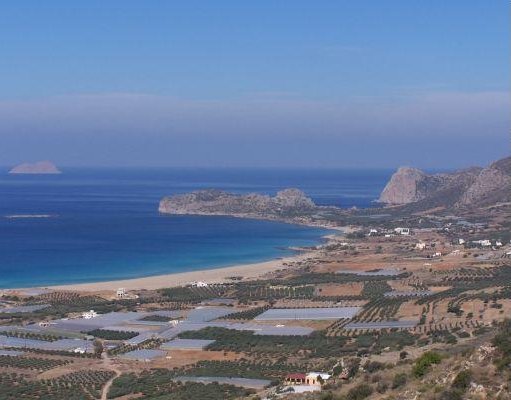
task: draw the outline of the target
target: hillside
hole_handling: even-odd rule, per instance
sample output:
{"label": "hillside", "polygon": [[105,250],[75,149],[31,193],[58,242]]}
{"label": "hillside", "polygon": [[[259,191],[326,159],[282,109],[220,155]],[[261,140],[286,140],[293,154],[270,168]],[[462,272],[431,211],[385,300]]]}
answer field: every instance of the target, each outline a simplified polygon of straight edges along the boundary
{"label": "hillside", "polygon": [[475,167],[450,173],[434,174],[428,174],[415,168],[401,167],[391,178],[380,195],[379,201],[388,206],[397,206],[412,205],[416,209],[425,209],[439,207],[446,207],[467,208],[484,206],[502,202],[507,202],[511,200],[511,156],[495,162],[484,168]]}

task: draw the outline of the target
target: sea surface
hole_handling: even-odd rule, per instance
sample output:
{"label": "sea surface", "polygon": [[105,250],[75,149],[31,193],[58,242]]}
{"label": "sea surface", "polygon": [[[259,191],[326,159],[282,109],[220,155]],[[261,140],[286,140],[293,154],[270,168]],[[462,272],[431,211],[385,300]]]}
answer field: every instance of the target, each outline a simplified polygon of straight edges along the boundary
{"label": "sea surface", "polygon": [[318,204],[345,207],[371,207],[391,175],[391,170],[321,169],[314,170],[256,169],[83,169],[67,168],[62,175],[15,175],[1,174],[0,179],[0,288],[27,287],[121,279],[212,268],[264,261],[292,254],[291,246],[307,246],[319,244],[328,230],[281,223],[224,217],[159,215],[158,202],[164,196],[205,188],[218,188],[237,193],[256,192],[274,195],[280,189],[294,187],[301,189]]}

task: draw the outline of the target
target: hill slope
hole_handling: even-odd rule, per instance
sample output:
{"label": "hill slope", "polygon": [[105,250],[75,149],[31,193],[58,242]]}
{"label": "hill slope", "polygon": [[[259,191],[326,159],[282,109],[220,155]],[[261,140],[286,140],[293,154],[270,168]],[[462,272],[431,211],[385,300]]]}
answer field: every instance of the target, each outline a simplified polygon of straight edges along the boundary
{"label": "hill slope", "polygon": [[482,206],[511,201],[511,157],[507,157],[496,162],[485,168],[475,167],[450,173],[436,174],[429,174],[414,168],[402,167],[393,175],[381,194],[379,201],[387,205],[404,205],[413,204],[420,208],[447,207],[467,207]]}

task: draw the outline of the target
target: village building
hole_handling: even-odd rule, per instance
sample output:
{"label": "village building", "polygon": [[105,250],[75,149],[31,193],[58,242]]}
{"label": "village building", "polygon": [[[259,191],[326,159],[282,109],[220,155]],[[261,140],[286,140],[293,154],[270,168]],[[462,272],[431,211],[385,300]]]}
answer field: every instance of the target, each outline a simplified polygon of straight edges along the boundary
{"label": "village building", "polygon": [[285,383],[288,385],[300,385],[305,384],[306,376],[306,374],[302,373],[290,373],[292,374],[288,374],[285,378]]}
{"label": "village building", "polygon": [[87,319],[91,319],[97,317],[98,315],[94,310],[90,310],[82,313],[82,318]]}
{"label": "village building", "polygon": [[402,235],[406,235],[406,236],[410,235],[410,230],[409,228],[399,227],[397,228],[395,228],[394,231],[398,234]]}
{"label": "village building", "polygon": [[416,244],[415,247],[416,250],[424,250],[426,247],[426,243],[422,242],[420,242]]}
{"label": "village building", "polygon": [[307,385],[320,386],[329,379],[331,375],[324,373],[315,372],[311,372],[306,375],[306,377],[305,381]]}
{"label": "village building", "polygon": [[126,294],[126,289],[124,288],[118,288],[116,292],[116,296],[119,298],[125,298],[127,293]]}
{"label": "village building", "polygon": [[195,281],[197,282],[192,282],[191,286],[194,287],[208,287],[208,284],[206,282],[200,281]]}

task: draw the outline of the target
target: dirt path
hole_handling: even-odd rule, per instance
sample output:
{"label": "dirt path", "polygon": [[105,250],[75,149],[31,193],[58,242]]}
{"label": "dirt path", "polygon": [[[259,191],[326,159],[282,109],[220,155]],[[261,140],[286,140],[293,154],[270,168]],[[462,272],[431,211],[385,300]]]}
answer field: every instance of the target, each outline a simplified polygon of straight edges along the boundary
{"label": "dirt path", "polygon": [[121,371],[120,370],[116,368],[116,366],[112,364],[112,360],[108,357],[108,355],[106,351],[105,350],[102,354],[103,366],[107,369],[114,372],[116,374],[108,381],[107,381],[103,387],[101,396],[101,400],[107,400],[107,398],[109,390],[113,383],[114,379],[115,379],[121,375]]}

